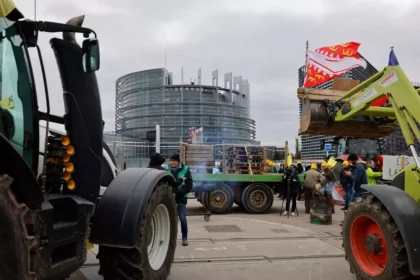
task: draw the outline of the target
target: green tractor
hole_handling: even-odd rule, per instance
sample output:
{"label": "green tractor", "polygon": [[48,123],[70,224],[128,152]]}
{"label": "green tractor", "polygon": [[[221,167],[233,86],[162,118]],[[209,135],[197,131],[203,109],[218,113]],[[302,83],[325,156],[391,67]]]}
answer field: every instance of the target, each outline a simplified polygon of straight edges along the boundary
{"label": "green tractor", "polygon": [[[173,262],[177,236],[177,221],[176,206],[172,191],[174,179],[170,173],[153,169],[127,169],[115,177],[112,172],[104,173],[103,144],[103,124],[100,97],[95,72],[100,67],[99,43],[93,30],[81,27],[84,17],[75,17],[66,24],[26,20],[10,1],[1,1],[0,46],[0,249],[0,279],[16,280],[31,279],[64,279],[81,267],[86,260],[88,247],[92,243],[99,245],[100,274],[106,279],[167,279]],[[50,41],[61,77],[65,110],[64,117],[50,114],[49,96],[41,52],[37,42],[39,32],[63,32],[63,39],[54,38]],[[37,49],[46,95],[46,112],[39,112],[29,47]],[[48,128],[50,123],[59,123],[65,128],[66,134],[53,133]],[[110,176],[105,193],[100,193],[101,180],[105,173]],[[45,139],[40,139],[40,121],[46,122]],[[81,47],[76,42],[75,33],[83,34],[85,38]]]}
{"label": "green tractor", "polygon": [[[379,138],[392,134],[397,123],[400,126],[407,145],[411,150],[415,163],[401,171],[394,179],[391,185],[361,185],[365,191],[346,212],[342,229],[343,243],[346,259],[349,263],[351,271],[356,275],[357,279],[387,280],[392,279],[420,279],[420,159],[414,145],[415,141],[420,139],[420,132],[418,126],[420,122],[420,90],[415,90],[400,66],[392,49],[390,56],[389,65],[380,72],[343,95],[339,100],[334,101],[314,99],[308,101],[302,113],[305,117],[301,126],[311,127],[312,120],[319,123],[323,118],[325,125],[316,127],[317,133],[321,135],[333,135],[346,137]],[[327,90],[309,89],[311,96],[321,95],[325,96]],[[380,107],[370,105],[374,101],[386,97],[387,103]]]}

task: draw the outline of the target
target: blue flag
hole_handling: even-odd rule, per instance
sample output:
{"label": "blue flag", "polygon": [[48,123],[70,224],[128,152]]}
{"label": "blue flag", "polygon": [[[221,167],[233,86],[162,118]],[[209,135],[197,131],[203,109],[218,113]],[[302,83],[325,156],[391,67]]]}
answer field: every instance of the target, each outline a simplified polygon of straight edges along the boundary
{"label": "blue flag", "polygon": [[399,63],[393,49],[392,49],[389,56],[389,61],[388,66],[395,66],[399,65]]}

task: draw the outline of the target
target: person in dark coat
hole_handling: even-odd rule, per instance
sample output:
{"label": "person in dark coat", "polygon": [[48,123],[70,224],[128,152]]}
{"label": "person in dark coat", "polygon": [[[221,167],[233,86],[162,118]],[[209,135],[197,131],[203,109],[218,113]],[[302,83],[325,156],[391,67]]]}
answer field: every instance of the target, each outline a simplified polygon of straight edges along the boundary
{"label": "person in dark coat", "polygon": [[286,194],[287,198],[286,205],[286,209],[283,215],[287,215],[290,209],[290,202],[292,202],[292,206],[291,213],[292,216],[295,216],[297,194],[299,189],[297,188],[300,186],[299,182],[298,173],[296,167],[292,165],[291,167],[286,170],[286,173],[284,178],[286,183],[286,189],[287,187]]}
{"label": "person in dark coat", "polygon": [[181,223],[182,241],[182,246],[188,246],[188,228],[186,214],[186,206],[187,202],[188,194],[191,190],[193,186],[193,181],[191,173],[189,167],[180,162],[180,156],[177,154],[173,154],[170,159],[170,163],[167,168],[167,171],[173,175],[176,180],[175,184],[173,186],[173,191],[175,195],[177,206],[178,215]]}
{"label": "person in dark coat", "polygon": [[360,197],[367,191],[361,187],[363,185],[368,183],[367,174],[367,170],[366,172],[367,167],[366,162],[362,161],[359,161],[359,157],[355,154],[350,154],[348,157],[348,161],[353,163],[352,164],[356,166],[354,173],[351,174],[352,179],[353,183],[353,191],[354,189],[353,197],[351,201],[352,202],[354,202],[355,198]]}
{"label": "person in dark coat", "polygon": [[160,170],[166,170],[162,165],[165,161],[165,159],[161,154],[157,153],[152,153],[150,157],[150,160],[148,168],[152,168]]}
{"label": "person in dark coat", "polygon": [[299,162],[297,165],[297,168],[296,169],[298,174],[300,174],[304,172],[305,170],[303,167],[302,163]]}

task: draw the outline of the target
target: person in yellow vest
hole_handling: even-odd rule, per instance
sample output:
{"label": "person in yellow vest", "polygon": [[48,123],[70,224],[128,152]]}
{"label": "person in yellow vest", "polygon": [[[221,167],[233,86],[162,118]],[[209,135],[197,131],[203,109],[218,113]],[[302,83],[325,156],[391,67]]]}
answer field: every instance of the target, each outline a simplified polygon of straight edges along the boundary
{"label": "person in yellow vest", "polygon": [[175,199],[177,204],[177,208],[179,219],[181,224],[182,240],[182,246],[188,246],[188,227],[186,215],[186,206],[188,198],[188,194],[191,190],[193,186],[193,181],[191,173],[189,167],[180,162],[180,156],[177,154],[175,154],[170,157],[170,163],[167,168],[167,171],[171,173],[175,177],[176,181],[175,185],[173,187],[173,191],[175,195]]}
{"label": "person in yellow vest", "polygon": [[377,179],[382,177],[382,172],[374,172],[375,164],[376,163],[372,160],[369,160],[366,162],[367,166],[366,172],[367,176],[368,184],[373,185],[377,184]]}

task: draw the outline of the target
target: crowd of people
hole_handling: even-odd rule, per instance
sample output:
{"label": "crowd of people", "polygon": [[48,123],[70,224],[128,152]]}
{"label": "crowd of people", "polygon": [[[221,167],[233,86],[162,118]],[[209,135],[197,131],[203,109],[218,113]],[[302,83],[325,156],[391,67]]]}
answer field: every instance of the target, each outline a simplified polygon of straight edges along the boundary
{"label": "crowd of people", "polygon": [[[285,174],[286,190],[286,211],[282,214],[287,215],[290,210],[291,215],[295,215],[296,205],[296,201],[303,187],[305,203],[305,213],[310,213],[311,203],[315,196],[321,197],[328,200],[331,207],[331,212],[335,214],[335,209],[332,192],[335,185],[341,185],[344,192],[344,205],[342,210],[347,210],[349,206],[357,197],[361,197],[365,191],[361,186],[365,184],[377,184],[377,180],[382,177],[382,172],[377,168],[376,163],[372,160],[364,161],[355,154],[350,154],[346,161],[338,159],[334,161],[334,165],[330,166],[327,161],[322,162],[320,169],[318,164],[314,163],[304,168],[301,163],[293,164],[289,167],[285,169],[284,165],[280,165],[279,173]],[[302,185],[300,182],[298,176],[303,174],[305,179]]]}
{"label": "crowd of people", "polygon": [[[371,160],[364,161],[354,154],[350,154],[347,161],[336,160],[335,164],[331,167],[325,160],[321,165],[321,168],[315,163],[305,167],[300,163],[294,164],[287,168],[282,164],[278,172],[284,174],[284,179],[286,183],[286,211],[282,214],[287,215],[290,210],[291,216],[295,215],[297,199],[300,199],[301,189],[303,187],[305,202],[305,213],[310,213],[311,201],[316,193],[328,199],[333,213],[335,212],[333,200],[331,195],[333,186],[338,183],[342,185],[345,195],[345,202],[342,210],[346,210],[356,197],[360,197],[365,191],[360,187],[364,184],[376,184],[382,173],[376,169],[375,162]],[[182,246],[188,246],[188,228],[186,214],[187,197],[193,186],[193,180],[189,168],[182,163],[178,154],[174,154],[170,159],[170,163],[165,170],[162,165],[166,160],[158,153],[153,153],[150,158],[149,168],[164,170],[168,171],[174,176],[175,180],[172,187],[177,205],[177,211],[181,225],[182,241]],[[303,174],[305,178],[303,184],[300,183],[299,176]]]}

